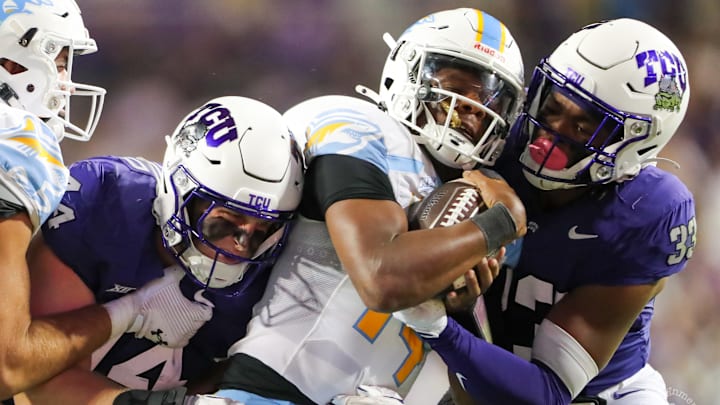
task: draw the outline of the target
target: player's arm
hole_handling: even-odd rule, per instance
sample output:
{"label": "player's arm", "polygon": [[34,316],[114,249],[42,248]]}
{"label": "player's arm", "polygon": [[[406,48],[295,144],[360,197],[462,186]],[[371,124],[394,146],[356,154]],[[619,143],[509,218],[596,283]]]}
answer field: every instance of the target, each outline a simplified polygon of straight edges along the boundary
{"label": "player's arm", "polygon": [[[28,251],[28,264],[30,268],[31,292],[31,313],[33,317],[50,315],[67,312],[95,304],[95,299],[92,292],[75,272],[58,258],[39,233],[33,240]],[[49,380],[30,389],[23,394],[16,396],[15,401],[17,405],[28,402],[35,403],[90,404],[112,403],[114,397],[126,389],[103,376],[90,371],[90,357],[84,359],[74,366]]]}
{"label": "player's arm", "polygon": [[448,375],[449,387],[452,398],[452,403],[455,405],[482,405],[473,399],[463,387],[462,383],[461,383],[456,374],[449,370],[448,371]]}
{"label": "player's arm", "polygon": [[531,362],[475,337],[450,319],[439,337],[426,339],[447,364],[450,371],[461,374],[465,388],[476,401],[490,403],[568,404],[599,371],[607,364],[633,323],[645,306],[663,287],[665,278],[653,284],[618,286],[583,286],[572,291],[556,304],[538,329],[535,336]]}
{"label": "player's arm", "polygon": [[0,285],[0,375],[0,397],[5,398],[39,384],[88,356],[110,336],[111,324],[107,311],[101,307],[95,306],[83,308],[74,312],[55,316],[31,319],[30,310],[30,284],[25,254],[31,237],[31,225],[28,215],[23,212],[0,220],[0,271],[3,281]]}
{"label": "player's arm", "polygon": [[[313,181],[323,183],[318,198],[322,201],[328,201],[324,215],[330,236],[339,258],[363,301],[370,309],[387,312],[415,305],[437,294],[498,247],[496,238],[504,238],[508,235],[497,235],[496,228],[487,232],[474,221],[465,221],[449,227],[409,231],[406,213],[395,200],[387,175],[370,163],[350,157],[329,155],[314,159],[306,175]],[[471,179],[482,192],[484,201],[491,207],[501,201],[506,209],[506,214],[490,209],[478,215],[501,215],[514,221],[513,237],[525,232],[524,208],[511,188],[502,179],[491,179],[475,172]],[[367,189],[371,189],[370,197],[364,197]],[[348,192],[341,198],[334,196]]]}
{"label": "player's arm", "polygon": [[127,388],[113,382],[101,375],[78,367],[74,367],[66,371],[42,385],[40,389],[34,390],[15,396],[15,405],[36,404],[93,405],[112,405],[115,398],[121,393],[127,391]]}

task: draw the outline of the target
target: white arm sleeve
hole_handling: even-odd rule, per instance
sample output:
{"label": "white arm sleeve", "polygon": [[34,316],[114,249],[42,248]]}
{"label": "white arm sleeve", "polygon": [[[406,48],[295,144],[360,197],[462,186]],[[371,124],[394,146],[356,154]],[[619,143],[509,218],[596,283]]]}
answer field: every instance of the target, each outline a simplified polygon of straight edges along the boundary
{"label": "white arm sleeve", "polygon": [[571,393],[571,397],[575,398],[592,378],[598,375],[599,370],[594,360],[575,338],[550,320],[544,318],[538,329],[533,343],[532,354],[533,359],[541,362],[551,369],[563,382]]}

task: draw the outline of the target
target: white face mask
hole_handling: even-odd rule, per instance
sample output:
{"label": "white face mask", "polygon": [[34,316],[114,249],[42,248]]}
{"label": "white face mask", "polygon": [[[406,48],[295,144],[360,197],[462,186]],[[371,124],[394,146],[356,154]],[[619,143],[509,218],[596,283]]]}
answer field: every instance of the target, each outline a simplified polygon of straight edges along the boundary
{"label": "white face mask", "polygon": [[[225,288],[241,281],[248,267],[251,262],[243,262],[232,264],[227,264],[202,254],[193,244],[185,250],[180,257],[198,281],[210,288]],[[283,235],[285,230],[285,226],[283,226],[267,238],[258,248],[250,261],[255,259],[276,245]]]}
{"label": "white face mask", "polygon": [[210,288],[224,288],[241,281],[249,264],[244,262],[233,264],[226,264],[204,255],[192,245],[182,256],[187,266],[195,277],[203,284]]}

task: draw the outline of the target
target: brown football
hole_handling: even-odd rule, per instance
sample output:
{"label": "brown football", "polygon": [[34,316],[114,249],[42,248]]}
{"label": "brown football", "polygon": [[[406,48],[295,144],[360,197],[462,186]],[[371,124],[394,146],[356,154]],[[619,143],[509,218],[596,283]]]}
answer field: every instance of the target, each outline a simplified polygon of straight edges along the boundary
{"label": "brown football", "polygon": [[[487,208],[478,190],[472,185],[460,179],[445,183],[438,187],[422,200],[408,207],[408,221],[410,230],[450,226],[470,218],[475,215],[486,210]],[[464,276],[454,280],[453,286],[444,291],[443,295],[453,289],[459,290],[465,286]]]}
{"label": "brown football", "polygon": [[408,218],[410,229],[426,229],[453,225],[487,209],[477,189],[472,185],[460,180],[454,180],[443,184],[434,190],[424,199],[410,207],[408,211]]}

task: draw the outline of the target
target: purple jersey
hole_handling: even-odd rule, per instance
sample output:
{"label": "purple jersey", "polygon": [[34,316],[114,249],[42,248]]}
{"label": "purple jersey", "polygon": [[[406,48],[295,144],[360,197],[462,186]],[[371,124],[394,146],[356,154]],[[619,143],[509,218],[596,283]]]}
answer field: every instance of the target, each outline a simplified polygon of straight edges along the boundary
{"label": "purple jersey", "polygon": [[[517,267],[508,270],[501,300],[504,333],[499,344],[525,358],[529,358],[536,328],[554,304],[569,291],[582,285],[628,285],[650,283],[682,270],[693,251],[696,227],[693,196],[676,177],[653,166],[644,168],[632,181],[607,186],[559,209],[542,211],[537,203],[537,191],[524,178],[519,165],[512,161],[498,169],[526,204],[528,231],[522,242],[522,253]],[[640,370],[648,360],[650,348],[649,333],[654,301],[650,301],[634,323],[607,366],[586,387],[585,394],[595,394],[625,379]]]}
{"label": "purple jersey", "polygon": [[[158,164],[137,158],[101,157],[77,162],[70,167],[71,178],[66,192],[58,209],[42,228],[46,243],[65,264],[72,268],[93,292],[98,303],[103,303],[119,297],[162,275],[164,266],[157,250],[159,228],[153,215],[152,208],[161,169]],[[207,290],[203,295],[215,304],[212,319],[199,329],[186,348],[173,350],[158,346],[148,340],[135,338],[133,334],[123,334],[117,342],[102,349],[102,356],[93,360],[94,370],[132,388],[143,389],[161,389],[205,375],[216,359],[226,357],[229,346],[244,336],[253,305],[262,297],[269,273],[266,269],[245,274],[242,293],[233,297],[218,296]],[[186,277],[181,282],[181,290],[189,299],[199,288]]]}

